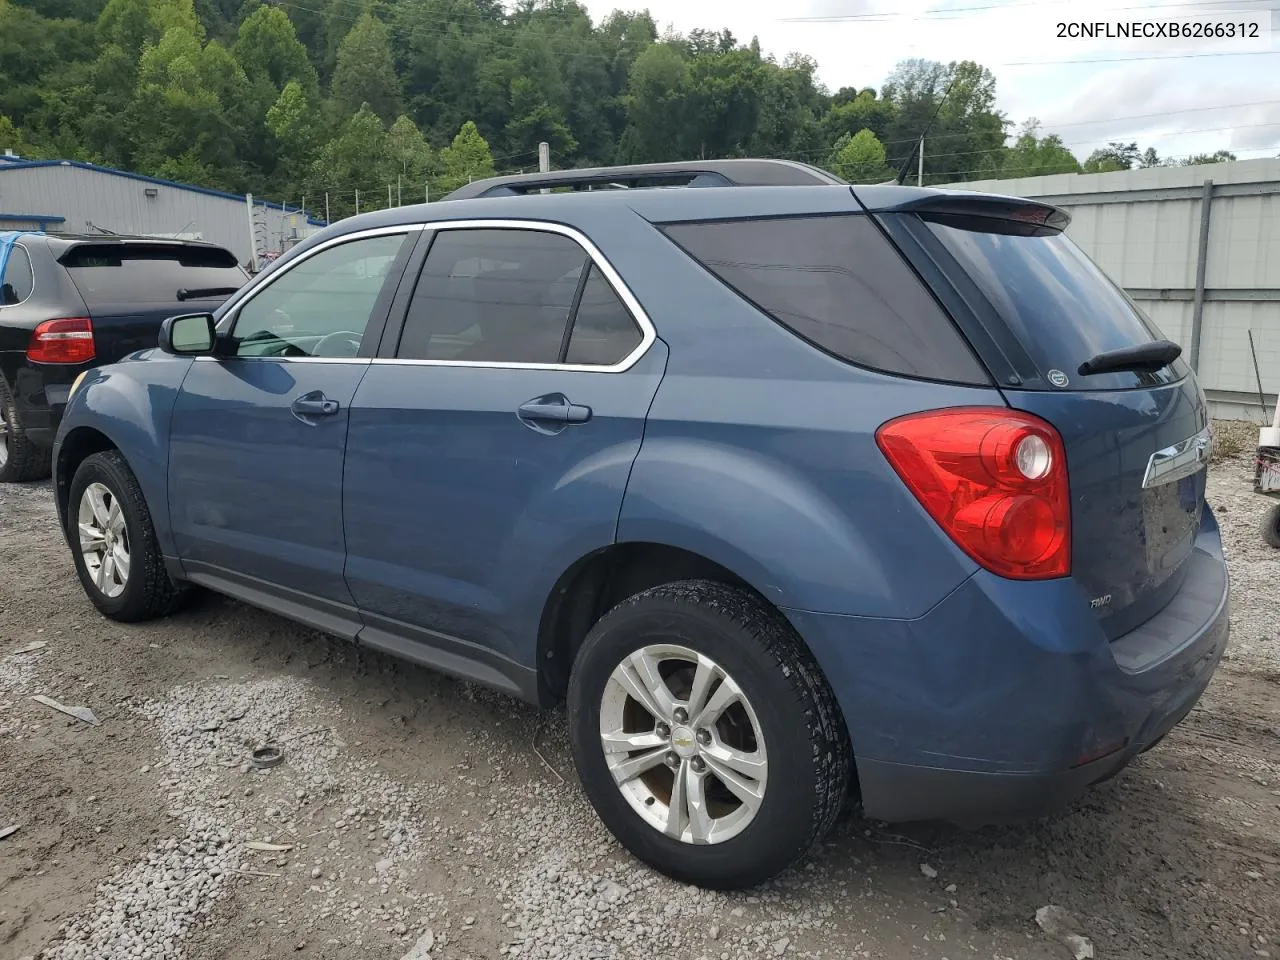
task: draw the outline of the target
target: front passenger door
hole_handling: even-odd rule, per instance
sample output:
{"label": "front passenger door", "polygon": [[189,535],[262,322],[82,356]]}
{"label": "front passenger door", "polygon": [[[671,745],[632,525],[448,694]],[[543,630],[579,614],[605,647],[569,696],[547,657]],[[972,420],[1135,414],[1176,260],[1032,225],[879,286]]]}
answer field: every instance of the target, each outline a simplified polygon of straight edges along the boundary
{"label": "front passenger door", "polygon": [[226,354],[194,360],[176,401],[170,440],[169,493],[172,529],[187,576],[233,593],[250,591],[267,605],[308,595],[307,607],[316,608],[316,599],[333,605],[321,626],[355,636],[353,602],[342,575],[345,551],[341,492],[350,403],[374,353],[391,298],[419,232],[405,227],[342,239],[303,255],[266,280],[232,308]]}

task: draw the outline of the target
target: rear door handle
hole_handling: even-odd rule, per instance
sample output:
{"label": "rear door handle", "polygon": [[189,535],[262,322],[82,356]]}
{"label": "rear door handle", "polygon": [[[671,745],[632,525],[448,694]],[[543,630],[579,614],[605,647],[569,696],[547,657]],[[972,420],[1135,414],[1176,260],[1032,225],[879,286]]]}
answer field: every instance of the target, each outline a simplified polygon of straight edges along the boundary
{"label": "rear door handle", "polygon": [[590,420],[592,412],[590,407],[571,403],[562,393],[533,399],[521,405],[517,412],[521,420],[528,421],[565,424],[570,423],[584,423]]}
{"label": "rear door handle", "polygon": [[339,403],[326,397],[321,391],[314,391],[298,397],[291,403],[291,410],[295,415],[303,417],[331,416],[337,414],[339,410]]}

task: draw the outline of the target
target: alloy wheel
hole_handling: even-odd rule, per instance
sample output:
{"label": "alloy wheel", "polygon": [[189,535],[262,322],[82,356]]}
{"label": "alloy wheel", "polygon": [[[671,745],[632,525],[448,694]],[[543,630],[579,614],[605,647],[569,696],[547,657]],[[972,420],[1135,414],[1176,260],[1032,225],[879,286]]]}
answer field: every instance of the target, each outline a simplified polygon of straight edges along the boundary
{"label": "alloy wheel", "polygon": [[764,798],[768,769],[763,733],[755,711],[739,685],[717,662],[685,646],[653,643],[636,650],[613,670],[603,692],[600,715],[600,737],[608,769],[629,804],[651,827],[676,840],[699,845],[721,843],[741,833],[756,817]]}
{"label": "alloy wheel", "polygon": [[83,560],[90,578],[98,591],[108,598],[115,598],[123,592],[127,584],[130,570],[130,549],[128,531],[119,501],[107,486],[98,481],[87,486],[81,496],[78,511],[78,535]]}

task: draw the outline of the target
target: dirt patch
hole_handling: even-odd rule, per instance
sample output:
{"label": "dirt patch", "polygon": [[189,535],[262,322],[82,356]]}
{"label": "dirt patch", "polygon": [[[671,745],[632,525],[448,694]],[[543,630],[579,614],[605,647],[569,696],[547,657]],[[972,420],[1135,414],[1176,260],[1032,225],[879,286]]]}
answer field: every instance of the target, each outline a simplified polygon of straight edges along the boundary
{"label": "dirt patch", "polygon": [[[1035,925],[1036,909],[1053,903],[1069,910],[1100,958],[1280,958],[1280,659],[1277,655],[1279,556],[1256,535],[1265,502],[1249,493],[1247,459],[1215,464],[1209,490],[1228,542],[1234,605],[1231,657],[1196,710],[1160,745],[1064,815],[1044,822],[970,833],[931,824],[891,829],[846,816],[819,854],[769,885],[748,893],[714,894],[674,884],[633,862],[603,830],[576,785],[562,717],[344,644],[232,602],[206,595],[176,618],[133,628],[104,621],[83,597],[55,523],[47,485],[0,487],[0,829],[20,826],[0,843],[0,958],[231,960],[290,957],[399,960],[415,949],[434,958],[526,957],[817,958],[1070,958],[1070,949]],[[91,708],[103,723],[92,727],[30,700],[37,693]],[[252,750],[268,740],[283,746],[285,762],[261,773],[247,763]],[[45,647],[15,654],[38,639]]]}

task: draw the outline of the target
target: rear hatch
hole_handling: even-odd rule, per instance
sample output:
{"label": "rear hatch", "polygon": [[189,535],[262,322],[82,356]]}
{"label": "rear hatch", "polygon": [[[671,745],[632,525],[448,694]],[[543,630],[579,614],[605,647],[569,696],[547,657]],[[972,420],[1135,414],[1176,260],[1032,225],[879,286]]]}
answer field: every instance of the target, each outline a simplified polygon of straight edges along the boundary
{"label": "rear hatch", "polygon": [[[913,213],[882,214],[882,220],[952,308],[1013,407],[1045,419],[1061,433],[1065,445],[1072,506],[1072,575],[1085,589],[1107,635],[1114,639],[1158,613],[1179,589],[1194,544],[1204,506],[1208,435],[1207,403],[1186,360],[1159,356],[1162,335],[1134,302],[1061,231],[1069,220],[1061,210],[1037,204],[961,199],[920,204]],[[1085,363],[1100,357],[1114,366],[1099,373]],[[1133,363],[1132,347],[1147,355],[1146,362]]]}
{"label": "rear hatch", "polygon": [[111,363],[137,350],[154,347],[162,320],[175,314],[211,311],[249,279],[231,252],[218,246],[157,241],[106,240],[74,244],[59,257],[84,301],[93,326],[96,363]]}

